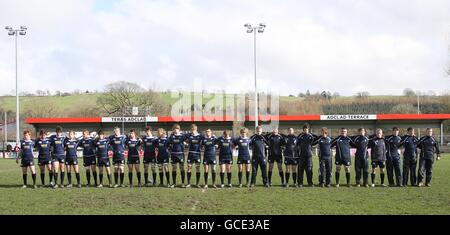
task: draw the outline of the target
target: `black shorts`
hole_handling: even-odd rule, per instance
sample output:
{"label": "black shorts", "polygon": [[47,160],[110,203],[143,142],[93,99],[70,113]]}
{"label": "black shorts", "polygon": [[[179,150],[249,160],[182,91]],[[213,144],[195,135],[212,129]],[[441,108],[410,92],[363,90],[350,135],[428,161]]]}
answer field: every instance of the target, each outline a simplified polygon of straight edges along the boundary
{"label": "black shorts", "polygon": [[187,162],[186,160],[187,164],[200,164],[201,161],[200,158],[192,158],[188,157]]}
{"label": "black shorts", "polygon": [[127,164],[140,164],[140,158],[137,156],[129,156],[127,160]]}
{"label": "black shorts", "polygon": [[157,159],[155,155],[144,155],[143,162],[145,164],[149,164],[158,162],[157,161]]}
{"label": "black shorts", "polygon": [[382,169],[385,168],[385,161],[373,161],[371,162],[372,168],[374,168],[378,167]]}
{"label": "black shorts", "polygon": [[232,158],[222,158],[222,160],[219,156],[219,165],[227,164],[232,165],[233,163]]}
{"label": "black shorts", "polygon": [[76,158],[66,158],[65,160],[65,164],[68,165],[78,165],[78,159]]}
{"label": "black shorts", "polygon": [[277,162],[278,163],[282,163],[282,155],[269,155],[268,158],[268,162],[271,163]]}
{"label": "black shorts", "polygon": [[39,156],[38,159],[38,164],[39,166],[43,166],[47,165],[52,164],[52,160],[50,156]]}
{"label": "black shorts", "polygon": [[157,157],[157,164],[161,165],[164,164],[168,164],[169,162],[169,157]]}
{"label": "black shorts", "polygon": [[351,160],[347,159],[336,159],[335,164],[336,165],[352,166],[351,165]]}
{"label": "black shorts", "polygon": [[94,167],[96,164],[96,157],[94,156],[89,156],[87,157],[83,157],[83,166],[86,167],[93,165]]}
{"label": "black shorts", "polygon": [[59,162],[60,164],[64,164],[65,162],[65,156],[63,155],[53,155],[52,158],[52,162]]}
{"label": "black shorts", "polygon": [[124,165],[125,164],[125,160],[123,159],[113,159],[113,165]]}
{"label": "black shorts", "polygon": [[113,162],[118,161],[116,162],[122,161],[124,162],[125,160],[125,156],[123,154],[119,154],[115,153],[113,155]]}
{"label": "black shorts", "polygon": [[19,166],[24,167],[34,166],[34,159],[22,159],[21,161],[21,165]]}
{"label": "black shorts", "polygon": [[184,162],[184,157],[183,155],[185,154],[171,154],[171,164],[176,164],[178,163],[183,164]]}
{"label": "black shorts", "polygon": [[110,165],[110,161],[108,157],[101,157],[103,158],[98,158],[97,161],[97,166],[100,167],[109,167]]}
{"label": "black shorts", "polygon": [[214,159],[204,158],[203,161],[203,165],[216,165],[217,163],[216,159]]}
{"label": "black shorts", "polygon": [[237,164],[251,164],[251,160],[249,159],[238,159],[237,162]]}
{"label": "black shorts", "polygon": [[298,158],[285,158],[284,162],[286,166],[287,165],[298,165]]}

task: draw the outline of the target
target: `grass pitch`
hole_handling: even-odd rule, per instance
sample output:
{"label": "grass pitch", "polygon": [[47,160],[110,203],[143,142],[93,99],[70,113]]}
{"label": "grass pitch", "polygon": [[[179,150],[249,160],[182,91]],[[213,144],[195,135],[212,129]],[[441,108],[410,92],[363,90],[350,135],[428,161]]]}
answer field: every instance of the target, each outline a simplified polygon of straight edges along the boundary
{"label": "grass pitch", "polygon": [[[305,187],[301,189],[279,187],[265,188],[261,186],[249,189],[245,188],[203,189],[192,188],[188,189],[178,188],[173,189],[163,188],[120,188],[116,189],[104,188],[75,188],[51,189],[47,188],[31,189],[21,189],[22,180],[20,167],[12,159],[0,159],[0,214],[240,214],[244,215],[251,214],[450,214],[450,154],[442,155],[442,160],[435,163],[431,188],[406,187],[402,188],[348,188],[344,187],[334,188]],[[276,169],[273,175],[274,185],[279,185],[280,180]],[[314,181],[317,182],[317,160],[315,157],[314,174]],[[233,183],[237,183],[236,165],[234,165]],[[81,169],[82,183],[86,182]],[[355,175],[352,167],[352,184]],[[345,177],[341,177],[341,184],[345,181]],[[37,182],[40,183],[38,168]],[[126,174],[124,182],[129,182]],[[260,174],[257,182],[261,183]],[[219,174],[216,180],[220,182]]]}

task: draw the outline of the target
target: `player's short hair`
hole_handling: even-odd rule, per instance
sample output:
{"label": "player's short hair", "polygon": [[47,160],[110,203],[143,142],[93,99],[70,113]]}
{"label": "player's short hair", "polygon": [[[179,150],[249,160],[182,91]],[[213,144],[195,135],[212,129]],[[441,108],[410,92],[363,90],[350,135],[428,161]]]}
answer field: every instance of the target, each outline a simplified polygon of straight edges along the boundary
{"label": "player's short hair", "polygon": [[39,131],[39,136],[41,136],[47,133],[46,132],[46,131],[42,129]]}
{"label": "player's short hair", "polygon": [[308,123],[305,123],[302,128],[303,129],[310,129],[310,127]]}
{"label": "player's short hair", "polygon": [[224,136],[230,136],[230,130],[224,130],[223,133]]}
{"label": "player's short hair", "polygon": [[157,132],[158,130],[158,133],[162,133],[165,134],[166,132],[164,128],[158,128]]}
{"label": "player's short hair", "polygon": [[104,135],[104,132],[101,130],[100,130],[96,133],[99,135]]}
{"label": "player's short hair", "polygon": [[197,125],[193,123],[193,124],[190,125],[191,130],[193,128],[197,128]]}
{"label": "player's short hair", "polygon": [[177,129],[181,129],[180,125],[178,124],[174,124],[172,128],[172,130]]}
{"label": "player's short hair", "polygon": [[321,129],[324,133],[328,135],[328,128],[325,127],[321,127],[323,128]]}
{"label": "player's short hair", "polygon": [[30,134],[31,136],[31,131],[27,129],[28,130],[24,130],[23,133],[24,137],[26,134]]}
{"label": "player's short hair", "polygon": [[114,126],[114,130],[120,130],[120,128],[116,126],[115,128]]}
{"label": "player's short hair", "polygon": [[396,126],[394,126],[392,130],[395,131],[399,131],[399,128]]}
{"label": "player's short hair", "polygon": [[425,129],[427,130],[426,131],[432,130],[433,129],[429,127]]}
{"label": "player's short hair", "polygon": [[62,133],[63,132],[63,128],[61,126],[57,126],[55,131],[57,132],[55,133]]}
{"label": "player's short hair", "polygon": [[136,133],[135,129],[130,129],[129,133],[131,134],[132,133],[136,134]]}
{"label": "player's short hair", "polygon": [[240,131],[241,134],[249,132],[248,131],[248,129],[244,127],[244,129],[243,127]]}
{"label": "player's short hair", "polygon": [[367,130],[363,127],[359,127],[361,128],[358,128],[358,132],[360,132],[364,130],[365,131]]}
{"label": "player's short hair", "polygon": [[75,136],[75,131],[71,130],[69,132],[69,136],[70,134],[74,134]]}
{"label": "player's short hair", "polygon": [[348,130],[347,128],[343,127],[340,129],[341,131]]}
{"label": "player's short hair", "polygon": [[379,133],[383,133],[383,130],[379,128],[377,128],[376,131],[376,133],[381,132]]}
{"label": "player's short hair", "polygon": [[86,133],[88,133],[89,135],[90,131],[86,129],[84,131],[83,129],[83,134]]}
{"label": "player's short hair", "polygon": [[413,130],[413,128],[412,127],[408,127],[407,130],[408,132]]}

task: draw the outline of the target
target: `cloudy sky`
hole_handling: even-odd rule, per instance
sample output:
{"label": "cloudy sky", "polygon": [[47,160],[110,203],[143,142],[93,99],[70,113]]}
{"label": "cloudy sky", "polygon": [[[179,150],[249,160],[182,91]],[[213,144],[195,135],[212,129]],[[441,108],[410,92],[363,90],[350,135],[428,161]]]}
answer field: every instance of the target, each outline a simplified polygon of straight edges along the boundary
{"label": "cloudy sky", "polygon": [[[19,66],[20,90],[31,92],[41,89],[72,91],[76,89],[85,90],[102,90],[107,83],[122,80],[135,82],[146,88],[181,90],[199,88],[209,90],[226,90],[230,92],[240,92],[252,89],[253,69],[253,37],[245,32],[244,23],[267,23],[265,34],[258,34],[258,79],[261,90],[292,94],[301,92],[327,90],[345,95],[352,95],[360,91],[368,91],[372,94],[401,94],[404,88],[440,93],[450,91],[450,78],[444,71],[450,63],[450,0],[323,0],[319,1],[301,0],[215,0],[160,0],[0,0],[0,27],[25,25],[29,28],[27,36],[19,38]],[[0,37],[0,95],[14,93],[14,42],[4,29]]]}

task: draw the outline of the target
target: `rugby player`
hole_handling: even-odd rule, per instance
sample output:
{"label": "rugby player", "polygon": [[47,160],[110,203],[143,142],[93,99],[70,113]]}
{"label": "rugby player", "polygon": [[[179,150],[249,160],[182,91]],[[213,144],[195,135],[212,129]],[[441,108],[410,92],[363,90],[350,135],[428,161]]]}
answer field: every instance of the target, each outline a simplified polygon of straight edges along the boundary
{"label": "rugby player", "polygon": [[156,153],[156,147],[155,142],[157,138],[152,135],[152,132],[151,127],[147,126],[145,129],[145,135],[141,137],[142,141],[142,146],[144,150],[144,155],[143,159],[144,165],[144,183],[145,187],[150,185],[149,178],[149,167],[151,164],[152,178],[151,182],[153,182],[152,186],[155,187],[156,185],[156,174],[157,176],[156,169],[157,162]]}
{"label": "rugby player", "polygon": [[310,128],[308,124],[304,124],[302,130],[304,131],[297,137],[299,142],[297,142],[299,154],[298,173],[297,171],[298,177],[298,183],[297,181],[299,187],[303,187],[303,178],[305,171],[306,173],[308,186],[313,187],[313,174],[312,167],[313,169],[312,154],[312,146],[313,142],[317,139],[317,136],[310,133]]}
{"label": "rugby player", "polygon": [[189,188],[191,185],[190,186],[193,165],[195,164],[196,172],[196,187],[199,187],[200,177],[201,173],[200,172],[200,163],[201,161],[200,156],[201,144],[203,139],[202,135],[198,133],[197,129],[197,125],[193,124],[191,126],[191,131],[186,137],[186,141],[188,144],[189,150],[187,162],[187,186],[185,187]]}
{"label": "rugby player", "polygon": [[[121,187],[125,187],[124,182],[124,170],[125,158],[124,154],[125,148],[125,143],[127,139],[127,135],[122,135],[119,127],[115,127],[114,130],[114,134],[110,136],[109,137],[109,145],[112,147],[113,151],[113,157],[114,175],[114,179],[115,183],[114,188],[115,188],[119,187],[119,183]],[[120,182],[119,181],[119,175],[120,177]]]}
{"label": "rugby player", "polygon": [[63,131],[61,127],[57,125],[56,130],[56,134],[51,136],[50,135],[51,144],[52,164],[52,168],[54,175],[54,179],[55,183],[52,188],[57,188],[58,186],[57,181],[59,172],[61,172],[60,177],[60,187],[64,187],[65,167],[65,149],[64,144],[66,137],[67,136],[63,135]]}
{"label": "rugby player", "polygon": [[89,187],[91,183],[91,172],[92,170],[92,175],[94,179],[94,183],[97,188],[97,181],[96,160],[95,154],[94,143],[95,139],[90,136],[90,132],[88,130],[84,130],[83,132],[83,136],[79,143],[79,147],[83,148],[83,166],[85,167],[86,173],[87,184],[86,187]]}
{"label": "rugby player", "polygon": [[401,145],[402,145],[404,149],[403,158],[403,186],[407,186],[410,177],[411,186],[415,186],[417,181],[416,173],[417,165],[417,146],[419,139],[415,135],[413,127],[408,127],[406,135],[402,137],[402,141]]}
{"label": "rugby player", "polygon": [[139,153],[140,147],[142,143],[141,139],[138,138],[137,135],[136,131],[133,129],[129,131],[129,134],[125,144],[128,150],[128,154],[127,161],[128,169],[129,187],[133,187],[133,171],[136,170],[136,172],[138,183],[138,187],[142,186],[141,182],[140,161]]}
{"label": "rugby player", "polygon": [[282,166],[283,160],[282,153],[283,151],[283,147],[285,143],[284,137],[279,133],[278,128],[275,128],[272,132],[272,133],[267,136],[267,138],[269,145],[268,164],[269,162],[268,173],[268,182],[269,186],[272,186],[272,173],[274,166],[275,161],[277,164],[278,172],[281,180],[281,184],[283,185],[285,184],[283,168]]}
{"label": "rugby player", "polygon": [[267,140],[262,134],[262,129],[261,125],[256,127],[256,132],[250,139],[250,146],[252,150],[252,172],[251,185],[252,187],[256,185],[256,178],[258,169],[258,165],[261,168],[263,185],[266,187],[269,187],[267,176],[266,150],[269,144]]}
{"label": "rugby player", "polygon": [[339,182],[341,166],[344,165],[344,167],[346,175],[346,179],[347,187],[351,187],[350,182],[350,177],[351,155],[351,147],[355,147],[355,145],[353,141],[350,137],[347,136],[348,132],[347,128],[341,128],[340,133],[340,135],[332,141],[331,147],[336,147],[335,162],[336,168],[335,177],[336,183],[335,187],[339,187]]}
{"label": "rugby player", "polygon": [[204,188],[208,188],[208,176],[209,170],[211,167],[212,180],[212,184],[213,188],[216,188],[215,180],[216,178],[216,163],[217,165],[216,156],[216,137],[212,134],[212,130],[208,128],[206,131],[206,134],[202,140],[202,145],[204,149],[203,159],[204,171],[204,179],[205,183]]}
{"label": "rugby player", "polygon": [[20,142],[20,152],[17,153],[16,163],[20,163],[19,162],[20,159],[21,163],[20,165],[22,169],[23,183],[22,189],[27,187],[27,171],[29,168],[31,175],[32,173],[33,188],[37,188],[36,183],[36,174],[34,162],[34,158],[33,151],[35,143],[31,138],[31,133],[28,129],[23,132],[23,138]]}
{"label": "rugby player", "polygon": [[227,173],[227,177],[228,187],[232,188],[231,177],[232,179],[232,174],[231,167],[233,163],[232,157],[233,153],[233,140],[231,136],[230,138],[230,132],[229,130],[225,130],[222,136],[218,138],[217,143],[219,150],[219,162],[220,168],[221,188],[225,187],[224,186],[224,180],[225,172]]}
{"label": "rugby player", "polygon": [[177,164],[179,167],[182,183],[181,187],[184,188],[185,179],[184,160],[184,142],[186,137],[180,130],[180,126],[179,124],[175,124],[172,129],[172,133],[168,139],[168,144],[169,144],[171,160],[172,168],[172,183],[171,188],[175,188],[176,186],[177,174]]}
{"label": "rugby player", "polygon": [[369,145],[370,150],[371,148],[371,162],[372,168],[371,179],[372,183],[371,187],[375,187],[376,168],[379,167],[380,171],[381,186],[383,187],[387,186],[384,183],[385,174],[384,171],[386,159],[387,145],[383,135],[383,131],[381,129],[377,129],[376,132],[375,136],[370,138]]}
{"label": "rugby player", "polygon": [[164,175],[165,173],[167,183],[167,187],[170,187],[170,176],[168,164],[169,164],[169,148],[168,139],[166,133],[166,132],[163,128],[159,128],[158,131],[158,137],[155,143],[157,147],[157,161],[159,174],[160,182],[159,186],[161,187],[165,185],[163,183]]}
{"label": "rugby player", "polygon": [[[396,185],[401,188],[403,181],[402,183],[402,178],[400,166],[400,157],[399,148],[401,144],[401,138],[399,135],[399,128],[397,127],[393,127],[392,131],[392,135],[385,137],[387,145],[386,166],[387,173],[389,185],[391,187]],[[395,183],[394,180],[394,171],[395,173]]]}
{"label": "rugby player", "polygon": [[97,158],[97,163],[99,170],[99,183],[98,187],[101,188],[103,187],[103,168],[107,169],[106,170],[107,175],[109,184],[109,187],[112,188],[111,171],[110,166],[110,162],[108,154],[109,140],[107,137],[106,139],[104,133],[101,129],[98,133],[98,137],[95,139],[94,143],[95,151]]}
{"label": "rugby player", "polygon": [[285,142],[284,147],[285,145],[284,154],[285,159],[284,162],[286,166],[285,181],[284,187],[289,187],[289,181],[291,173],[292,173],[293,186],[297,188],[297,175],[298,155],[297,146],[298,140],[297,136],[294,135],[294,129],[292,128],[288,128],[288,135],[284,138]]}
{"label": "rugby player", "polygon": [[420,150],[419,164],[418,181],[418,186],[421,187],[423,186],[423,180],[425,177],[425,186],[429,187],[431,186],[432,172],[434,160],[434,156],[436,153],[436,160],[440,160],[440,153],[439,144],[436,139],[432,136],[434,131],[430,128],[426,128],[426,136],[422,137],[419,141],[418,145],[417,145]]}
{"label": "rugby player", "polygon": [[40,130],[39,134],[39,138],[35,141],[35,145],[37,149],[39,154],[38,157],[38,163],[40,170],[40,175],[42,186],[43,188],[45,185],[45,170],[47,167],[49,178],[49,186],[53,188],[53,184],[52,177],[53,179],[52,164],[51,157],[50,153],[51,141],[47,136],[47,132],[43,130]]}
{"label": "rugby player", "polygon": [[320,170],[319,185],[321,187],[329,187],[331,186],[332,164],[332,155],[331,146],[332,140],[328,135],[328,129],[324,127],[324,128],[321,129],[321,136],[318,137],[313,143],[313,145],[318,145],[319,153],[319,172]]}
{"label": "rugby player", "polygon": [[239,186],[241,189],[242,185],[242,179],[244,168],[245,168],[247,187],[250,187],[250,171],[251,167],[250,152],[250,144],[251,140],[247,137],[248,132],[248,128],[242,128],[240,131],[240,136],[233,141],[233,145],[237,147],[238,151],[237,166],[238,164],[238,176]]}
{"label": "rugby player", "polygon": [[79,144],[79,140],[76,138],[75,133],[74,131],[70,131],[69,134],[69,138],[66,138],[64,144],[66,152],[66,157],[65,161],[66,169],[67,173],[68,183],[67,187],[71,188],[72,187],[71,166],[75,172],[75,174],[77,182],[77,188],[81,188],[79,169],[78,164],[77,153],[77,149]]}
{"label": "rugby player", "polygon": [[369,156],[368,149],[369,139],[366,135],[366,131],[365,128],[360,128],[358,129],[359,135],[352,137],[353,142],[354,142],[356,147],[355,160],[356,186],[359,187],[361,186],[361,178],[363,178],[363,183],[364,187],[369,187],[368,183],[369,167],[369,162],[368,160]]}

